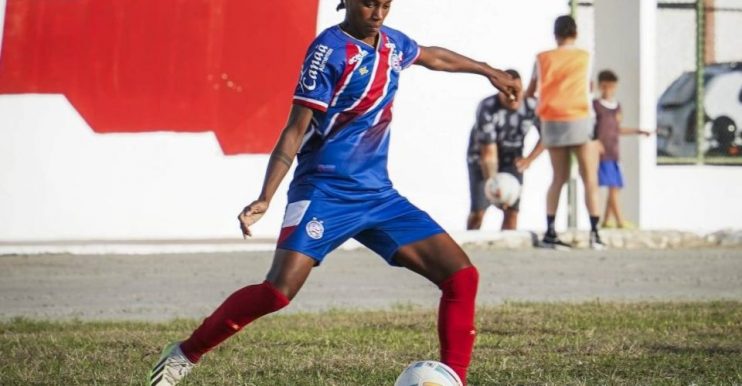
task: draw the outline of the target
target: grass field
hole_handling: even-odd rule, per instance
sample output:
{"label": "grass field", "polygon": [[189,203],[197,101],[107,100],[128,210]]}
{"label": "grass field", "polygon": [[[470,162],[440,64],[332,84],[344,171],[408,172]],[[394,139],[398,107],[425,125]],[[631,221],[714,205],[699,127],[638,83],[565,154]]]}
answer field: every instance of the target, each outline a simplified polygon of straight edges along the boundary
{"label": "grass field", "polygon": [[[478,311],[479,334],[470,379],[470,385],[525,384],[725,385],[742,383],[742,302],[605,304],[595,302],[584,304],[508,304]],[[336,311],[318,314],[277,315],[259,320],[205,358],[183,385],[391,385],[402,368],[411,361],[438,357],[434,312],[403,307],[394,310],[379,312]],[[48,322],[17,319],[0,323],[0,385],[142,385],[151,364],[155,361],[162,346],[169,341],[183,338],[198,322],[182,320],[165,324],[121,322]]]}

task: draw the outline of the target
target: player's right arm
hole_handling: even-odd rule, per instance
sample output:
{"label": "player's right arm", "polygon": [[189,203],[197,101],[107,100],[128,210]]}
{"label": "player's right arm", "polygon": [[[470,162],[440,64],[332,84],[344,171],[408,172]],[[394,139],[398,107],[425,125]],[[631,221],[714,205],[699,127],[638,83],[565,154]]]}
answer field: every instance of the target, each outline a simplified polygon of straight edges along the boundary
{"label": "player's right arm", "polygon": [[294,94],[292,108],[286,125],[282,131],[269,160],[260,195],[257,199],[243,209],[238,216],[244,237],[251,236],[250,226],[260,219],[267,210],[271,200],[281,182],[287,173],[302,144],[303,138],[312,120],[315,111],[326,112],[344,59],[345,55],[330,44],[327,34],[321,34],[308,48]]}
{"label": "player's right arm", "polygon": [[238,216],[244,237],[251,236],[250,226],[259,220],[267,210],[271,200],[281,182],[289,170],[301,145],[304,134],[311,121],[313,114],[313,110],[307,107],[293,104],[288,121],[279,138],[270,156],[260,195],[257,199],[245,207]]}

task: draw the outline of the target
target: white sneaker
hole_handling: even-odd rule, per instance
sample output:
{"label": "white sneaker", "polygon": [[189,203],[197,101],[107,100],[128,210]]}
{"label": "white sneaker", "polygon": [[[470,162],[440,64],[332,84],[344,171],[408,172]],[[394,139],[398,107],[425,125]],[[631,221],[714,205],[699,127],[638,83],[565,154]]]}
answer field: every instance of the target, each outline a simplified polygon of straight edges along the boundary
{"label": "white sneaker", "polygon": [[589,245],[592,250],[605,250],[606,246],[602,241],[598,233],[598,232],[591,231],[589,239]]}
{"label": "white sneaker", "polygon": [[180,342],[174,342],[165,347],[157,363],[150,372],[149,381],[149,386],[173,386],[180,382],[192,369],[194,365],[183,353],[180,348]]}

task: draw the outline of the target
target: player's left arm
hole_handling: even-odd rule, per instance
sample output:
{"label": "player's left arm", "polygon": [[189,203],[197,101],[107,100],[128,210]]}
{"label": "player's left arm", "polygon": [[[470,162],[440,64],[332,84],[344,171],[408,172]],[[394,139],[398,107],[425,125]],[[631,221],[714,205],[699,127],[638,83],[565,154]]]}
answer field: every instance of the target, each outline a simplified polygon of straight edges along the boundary
{"label": "player's left arm", "polygon": [[512,97],[519,92],[519,85],[510,75],[503,71],[493,67],[484,62],[479,62],[447,49],[439,47],[428,47],[420,46],[420,53],[418,58],[415,63],[431,70],[440,71],[462,73],[468,73],[480,75],[487,77],[494,87]]}

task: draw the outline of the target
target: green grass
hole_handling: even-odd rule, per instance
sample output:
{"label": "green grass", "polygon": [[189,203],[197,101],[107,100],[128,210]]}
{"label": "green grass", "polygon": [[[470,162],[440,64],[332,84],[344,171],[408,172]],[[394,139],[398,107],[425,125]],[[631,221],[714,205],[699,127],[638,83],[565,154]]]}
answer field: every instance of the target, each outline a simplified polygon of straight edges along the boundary
{"label": "green grass", "polygon": [[[742,384],[742,302],[603,304],[598,302],[583,304],[510,304],[478,311],[479,334],[470,375],[470,385],[520,384],[589,385],[615,384],[636,385],[719,385]],[[415,360],[437,358],[437,337],[435,333],[435,312],[407,307],[385,312],[334,311],[320,314],[279,315],[259,320],[205,358],[183,385],[390,385],[406,364]],[[0,323],[0,385],[142,385],[151,364],[157,359],[161,347],[170,341],[183,338],[198,322],[181,320],[163,324],[120,322],[49,322],[18,319]]]}

